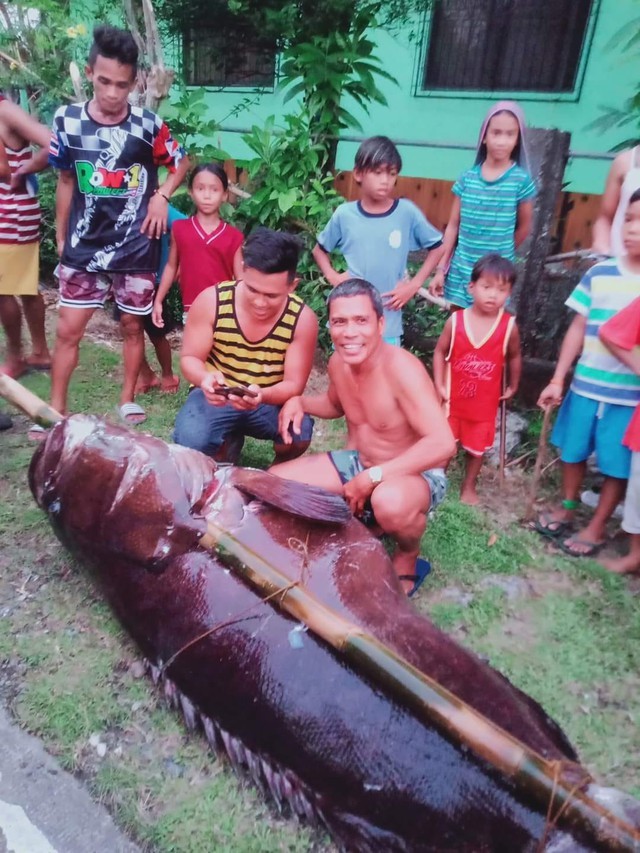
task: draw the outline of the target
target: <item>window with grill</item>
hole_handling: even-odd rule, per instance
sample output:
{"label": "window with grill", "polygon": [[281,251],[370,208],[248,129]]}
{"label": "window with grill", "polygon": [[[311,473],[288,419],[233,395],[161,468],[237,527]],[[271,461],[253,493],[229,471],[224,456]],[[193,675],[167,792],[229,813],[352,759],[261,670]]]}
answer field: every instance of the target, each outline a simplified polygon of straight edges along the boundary
{"label": "window with grill", "polygon": [[519,91],[561,93],[574,91],[583,46],[594,0],[435,0],[422,84],[424,89]]}
{"label": "window with grill", "polygon": [[243,26],[236,23],[227,26],[218,21],[215,25],[195,23],[183,33],[183,71],[187,85],[246,88],[263,87],[270,88],[274,86],[276,66],[276,43],[272,40],[262,39],[248,26]]}

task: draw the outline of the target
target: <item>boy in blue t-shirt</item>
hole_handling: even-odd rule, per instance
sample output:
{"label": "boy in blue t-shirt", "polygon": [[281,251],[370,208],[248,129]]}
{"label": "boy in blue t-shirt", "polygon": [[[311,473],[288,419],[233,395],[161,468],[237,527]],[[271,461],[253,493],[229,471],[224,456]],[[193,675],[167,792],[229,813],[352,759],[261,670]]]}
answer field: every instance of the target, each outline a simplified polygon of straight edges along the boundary
{"label": "boy in blue t-shirt", "polygon": [[[414,296],[436,267],[441,255],[442,236],[411,201],[393,198],[393,190],[402,165],[400,154],[392,141],[383,135],[363,141],[356,154],[354,176],[360,188],[360,201],[343,203],[335,211],[326,227],[318,236],[313,256],[321,271],[332,287],[353,277],[370,281],[382,295],[385,319],[384,342],[400,346],[402,331],[402,307]],[[406,267],[409,252],[425,248],[429,250],[426,259],[413,278],[408,277]],[[338,273],[332,265],[328,254],[337,248],[344,256],[348,266],[348,272]]]}

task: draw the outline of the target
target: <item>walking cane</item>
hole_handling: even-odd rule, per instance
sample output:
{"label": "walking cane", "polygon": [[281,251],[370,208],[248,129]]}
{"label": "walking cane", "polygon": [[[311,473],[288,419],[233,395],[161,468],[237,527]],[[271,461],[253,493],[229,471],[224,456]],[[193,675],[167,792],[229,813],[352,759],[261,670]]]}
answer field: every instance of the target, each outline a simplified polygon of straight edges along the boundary
{"label": "walking cane", "polygon": [[505,479],[506,451],[506,430],[507,402],[504,396],[506,394],[507,380],[507,369],[505,364],[503,368],[502,379],[502,390],[501,411],[500,434],[499,467],[499,484],[500,490],[503,490]]}
{"label": "walking cane", "polygon": [[541,477],[547,444],[547,439],[550,422],[552,407],[548,406],[544,411],[544,415],[539,440],[538,447],[533,476],[529,492],[529,497],[526,505],[524,517],[525,522],[531,521],[533,516],[533,509],[539,484]]}

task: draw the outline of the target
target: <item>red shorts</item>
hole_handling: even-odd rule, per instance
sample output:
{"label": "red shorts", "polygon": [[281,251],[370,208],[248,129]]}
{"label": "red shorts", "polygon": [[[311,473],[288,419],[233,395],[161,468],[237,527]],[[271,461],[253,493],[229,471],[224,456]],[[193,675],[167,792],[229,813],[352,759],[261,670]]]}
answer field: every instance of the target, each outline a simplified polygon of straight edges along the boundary
{"label": "red shorts", "polygon": [[460,442],[462,448],[473,456],[483,456],[485,452],[493,446],[495,435],[495,420],[489,421],[478,422],[466,420],[449,415],[449,423],[455,439]]}
{"label": "red shorts", "polygon": [[111,290],[116,304],[122,312],[137,315],[151,314],[155,292],[155,272],[133,272],[127,273],[105,272],[91,272],[84,270],[78,270],[59,263],[60,305],[77,308],[98,308],[103,306]]}

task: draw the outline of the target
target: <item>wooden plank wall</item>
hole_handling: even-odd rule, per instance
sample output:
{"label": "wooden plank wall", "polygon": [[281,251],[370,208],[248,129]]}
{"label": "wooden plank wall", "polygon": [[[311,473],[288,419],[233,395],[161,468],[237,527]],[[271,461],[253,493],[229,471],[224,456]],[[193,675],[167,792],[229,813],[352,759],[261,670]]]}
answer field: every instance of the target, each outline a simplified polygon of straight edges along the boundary
{"label": "wooden plank wall", "polygon": [[[589,248],[592,240],[591,233],[593,221],[598,215],[601,196],[570,193],[563,193],[558,200],[557,215],[554,230],[558,238],[554,252],[567,252],[572,250]],[[414,177],[400,176],[397,185],[397,195],[410,199],[421,209],[433,224],[441,230],[446,226],[451,202],[452,181]],[[348,201],[358,198],[358,188],[351,172],[341,172],[336,178],[336,188]]]}

